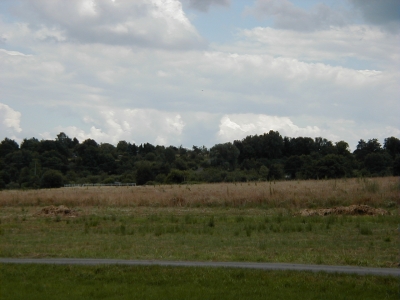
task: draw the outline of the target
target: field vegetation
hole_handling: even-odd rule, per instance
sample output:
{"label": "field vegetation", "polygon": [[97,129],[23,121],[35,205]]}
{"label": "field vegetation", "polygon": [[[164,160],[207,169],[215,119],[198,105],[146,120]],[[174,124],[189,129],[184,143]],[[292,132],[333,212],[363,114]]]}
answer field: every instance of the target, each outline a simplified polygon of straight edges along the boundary
{"label": "field vegetation", "polygon": [[340,206],[345,206],[355,204],[364,204],[372,206],[392,209],[397,207],[399,200],[400,182],[398,177],[384,177],[382,178],[363,178],[320,180],[303,180],[235,183],[197,184],[165,185],[159,185],[128,187],[84,187],[32,190],[6,190],[0,191],[0,207],[33,206],[41,207],[47,205],[65,205],[69,207],[177,207],[232,207],[243,208],[247,207],[270,208],[278,208],[290,210],[296,210],[300,208],[310,208]]}
{"label": "field vegetation", "polygon": [[[397,212],[399,185],[398,178],[387,178],[308,181],[292,181],[263,183],[257,182],[237,184],[162,185],[139,187],[90,187],[24,191],[0,191],[1,244],[0,257],[74,257],[142,259],[281,262],[384,267],[396,267],[398,263],[398,217]],[[376,216],[364,215],[338,215],[305,217],[298,214],[302,208],[319,208],[350,205],[363,204],[387,210],[389,214]],[[50,205],[68,207],[68,213],[50,214],[43,210]]]}
{"label": "field vegetation", "polygon": [[3,265],[0,273],[1,291],[1,299],[108,299],[284,299],[360,299],[364,300],[375,299],[398,299],[398,279],[394,277],[345,275],[302,272],[300,277],[298,272],[278,271],[243,270],[239,269],[162,267],[94,266],[62,266],[40,265]]}

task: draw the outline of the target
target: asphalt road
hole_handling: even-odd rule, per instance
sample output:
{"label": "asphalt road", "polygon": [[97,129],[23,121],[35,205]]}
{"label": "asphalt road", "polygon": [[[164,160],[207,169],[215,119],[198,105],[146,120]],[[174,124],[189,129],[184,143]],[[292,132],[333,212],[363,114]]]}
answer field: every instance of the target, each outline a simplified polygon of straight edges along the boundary
{"label": "asphalt road", "polygon": [[242,268],[268,270],[285,270],[306,271],[317,272],[342,273],[364,275],[385,275],[400,276],[400,268],[373,268],[365,267],[343,266],[314,265],[279,263],[265,263],[243,262],[206,262],[184,261],[172,261],[150,260],[129,260],[107,259],[89,259],[59,258],[42,258],[38,259],[24,258],[0,258],[0,263],[29,264],[45,264],[68,265],[121,265],[144,266],[149,266],[153,265],[164,266],[191,267],[217,267]]}

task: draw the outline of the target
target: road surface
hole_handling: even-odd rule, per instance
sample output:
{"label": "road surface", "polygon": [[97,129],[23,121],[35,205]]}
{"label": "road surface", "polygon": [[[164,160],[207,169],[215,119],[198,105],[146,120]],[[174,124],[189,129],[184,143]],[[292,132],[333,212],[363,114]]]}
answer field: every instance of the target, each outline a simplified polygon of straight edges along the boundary
{"label": "road surface", "polygon": [[143,266],[149,266],[153,265],[164,266],[191,267],[217,267],[242,268],[268,270],[285,270],[306,271],[317,272],[340,273],[367,275],[385,275],[400,276],[400,268],[372,268],[366,267],[344,266],[314,265],[282,263],[267,263],[245,262],[206,262],[184,261],[141,260],[130,260],[108,259],[63,258],[42,258],[38,259],[30,258],[0,258],[0,263],[29,264],[46,264],[69,265],[120,265]]}

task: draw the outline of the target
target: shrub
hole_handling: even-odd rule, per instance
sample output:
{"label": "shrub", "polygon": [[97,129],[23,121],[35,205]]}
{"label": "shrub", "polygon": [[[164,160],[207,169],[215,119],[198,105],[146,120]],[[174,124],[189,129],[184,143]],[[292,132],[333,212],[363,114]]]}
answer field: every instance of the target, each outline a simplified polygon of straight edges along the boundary
{"label": "shrub", "polygon": [[54,170],[48,170],[42,175],[40,186],[43,188],[58,188],[63,186],[63,177],[61,173],[61,172]]}
{"label": "shrub", "polygon": [[185,180],[185,176],[184,172],[183,172],[179,170],[173,169],[167,176],[165,181],[168,183],[181,183]]}

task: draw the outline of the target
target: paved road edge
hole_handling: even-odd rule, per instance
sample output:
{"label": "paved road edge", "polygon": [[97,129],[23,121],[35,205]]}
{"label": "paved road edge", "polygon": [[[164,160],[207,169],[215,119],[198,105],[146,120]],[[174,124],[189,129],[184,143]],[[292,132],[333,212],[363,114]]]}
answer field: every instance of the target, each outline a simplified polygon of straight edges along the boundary
{"label": "paved road edge", "polygon": [[340,273],[364,275],[400,276],[400,268],[375,268],[365,267],[343,266],[315,265],[296,264],[284,263],[266,263],[244,262],[209,262],[187,261],[173,261],[151,260],[130,260],[108,259],[96,259],[74,258],[40,258],[36,259],[32,258],[0,258],[0,263],[27,264],[46,264],[69,265],[133,265],[152,266],[150,265],[167,266],[194,267],[218,267],[241,268],[268,270],[285,270],[306,271],[317,272]]}

